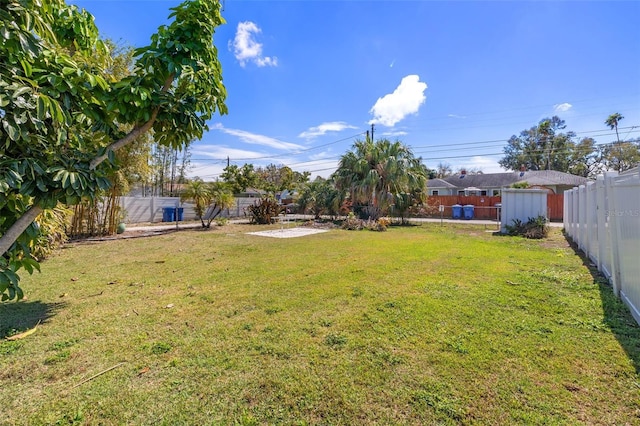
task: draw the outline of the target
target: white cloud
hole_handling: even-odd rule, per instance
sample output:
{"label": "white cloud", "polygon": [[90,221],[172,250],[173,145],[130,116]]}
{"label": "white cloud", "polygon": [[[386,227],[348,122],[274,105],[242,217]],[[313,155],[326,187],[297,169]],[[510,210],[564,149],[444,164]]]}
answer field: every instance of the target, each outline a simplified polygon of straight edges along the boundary
{"label": "white cloud", "polygon": [[267,153],[254,151],[238,149],[219,145],[205,145],[199,144],[197,149],[192,149],[192,156],[197,157],[206,157],[215,160],[225,160],[227,157],[232,158],[236,158],[248,159],[264,157],[268,154]]}
{"label": "white cloud", "polygon": [[395,137],[404,136],[408,134],[406,131],[392,131],[388,132],[382,132],[381,135],[387,137]]}
{"label": "white cloud", "polygon": [[427,84],[419,81],[419,75],[409,75],[404,77],[398,87],[390,94],[378,99],[369,112],[375,117],[368,124],[380,124],[391,127],[403,119],[408,115],[417,113],[421,105],[425,102],[426,98],[424,92],[427,88]]}
{"label": "white cloud", "polygon": [[231,129],[225,128],[221,123],[217,123],[212,126],[212,129],[215,129],[227,134],[237,137],[246,143],[265,146],[276,149],[283,150],[299,150],[305,148],[300,145],[282,141],[277,139],[262,135],[260,135],[237,129]]}
{"label": "white cloud", "polygon": [[563,104],[558,104],[554,105],[554,112],[558,113],[559,112],[565,112],[571,109],[572,107],[573,106],[569,103],[561,103]]}
{"label": "white cloud", "polygon": [[299,134],[299,137],[309,139],[324,135],[328,132],[339,132],[346,129],[357,129],[357,127],[353,126],[341,121],[336,122],[327,122],[323,123],[318,126],[309,128],[309,129]]}
{"label": "white cloud", "polygon": [[448,117],[451,118],[461,119],[465,119],[468,117],[464,116],[463,116],[455,114],[448,114]]}
{"label": "white cloud", "polygon": [[229,42],[229,49],[233,48],[233,53],[243,68],[249,62],[254,62],[258,67],[271,66],[277,66],[278,62],[277,57],[273,57],[263,56],[263,45],[255,40],[255,35],[260,33],[261,29],[254,23],[250,21],[247,21],[238,23],[236,34],[234,40]]}
{"label": "white cloud", "polygon": [[501,168],[496,159],[491,157],[483,156],[475,156],[458,166],[470,170],[481,170],[484,174],[491,173],[500,173],[506,171]]}

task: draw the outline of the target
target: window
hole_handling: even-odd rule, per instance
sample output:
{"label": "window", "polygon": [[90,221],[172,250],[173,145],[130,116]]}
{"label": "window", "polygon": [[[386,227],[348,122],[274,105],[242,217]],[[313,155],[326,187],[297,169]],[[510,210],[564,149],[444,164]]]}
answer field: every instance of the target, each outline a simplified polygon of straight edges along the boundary
{"label": "window", "polygon": [[487,192],[486,190],[482,190],[481,192],[480,190],[480,195],[483,196],[487,196]]}
{"label": "window", "polygon": [[439,195],[439,190],[432,190],[432,195],[436,196]]}
{"label": "window", "polygon": [[494,189],[492,195],[495,196],[500,196],[500,190]]}
{"label": "window", "polygon": [[462,195],[463,197],[465,195],[465,191],[463,190],[459,190],[458,193],[458,195]]}

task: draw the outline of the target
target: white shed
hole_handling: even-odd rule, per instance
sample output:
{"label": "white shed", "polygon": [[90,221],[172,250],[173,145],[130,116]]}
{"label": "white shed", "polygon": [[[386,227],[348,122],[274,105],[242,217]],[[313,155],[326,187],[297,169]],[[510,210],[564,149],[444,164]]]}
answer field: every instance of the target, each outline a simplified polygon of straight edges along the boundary
{"label": "white shed", "polygon": [[547,217],[547,191],[538,189],[513,189],[509,188],[502,191],[501,233],[506,233],[506,225],[513,225],[513,221],[517,219],[523,222],[527,222],[529,218],[535,218],[539,216]]}

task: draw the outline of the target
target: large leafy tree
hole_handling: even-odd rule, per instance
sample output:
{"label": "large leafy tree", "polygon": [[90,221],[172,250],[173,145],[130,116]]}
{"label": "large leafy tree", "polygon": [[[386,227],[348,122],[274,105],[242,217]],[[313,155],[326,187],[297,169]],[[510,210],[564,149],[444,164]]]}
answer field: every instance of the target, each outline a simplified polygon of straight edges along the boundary
{"label": "large leafy tree", "polygon": [[206,122],[215,112],[226,113],[226,92],[222,83],[221,68],[213,41],[214,31],[223,21],[218,0],[188,0],[171,10],[172,24],[160,27],[149,46],[135,50],[136,61],[131,74],[119,80],[105,78],[109,73],[90,57],[98,55],[108,56],[108,49],[98,36],[98,31],[90,14],[60,0],[1,0],[0,21],[0,175],[0,289],[3,299],[21,296],[17,273],[21,267],[30,272],[38,266],[30,252],[30,244],[37,236],[37,227],[32,223],[39,213],[60,203],[74,204],[85,198],[92,198],[98,190],[108,188],[107,171],[115,164],[115,151],[129,144],[140,136],[153,130],[156,142],[175,149],[194,139],[200,138],[206,129]]}
{"label": "large leafy tree", "polygon": [[256,184],[259,189],[262,189],[272,194],[283,191],[292,191],[296,189],[301,185],[308,181],[310,173],[308,172],[298,172],[293,170],[287,166],[278,166],[274,164],[270,164],[264,167],[258,167],[256,170],[257,180]]}
{"label": "large leafy tree", "polygon": [[602,158],[603,168],[607,170],[612,170],[622,172],[638,166],[640,163],[640,139],[615,142],[607,144],[602,147]]}
{"label": "large leafy tree", "polygon": [[576,143],[570,154],[570,164],[568,172],[575,175],[585,177],[594,178],[602,172],[603,165],[602,160],[602,153],[593,138],[585,137]]}
{"label": "large leafy tree", "polygon": [[367,139],[355,142],[351,150],[341,157],[338,167],[333,176],[337,188],[348,193],[351,203],[361,216],[368,217],[375,220],[387,213],[396,202],[406,204],[406,193],[414,197],[424,193],[429,172],[419,157],[415,157],[410,148],[398,141],[394,142],[384,139],[375,142],[368,137]]}
{"label": "large leafy tree", "polygon": [[226,167],[221,175],[222,179],[229,185],[235,195],[245,191],[248,188],[257,186],[259,180],[253,165],[251,164],[244,164],[241,168],[236,165],[230,165]]}
{"label": "large leafy tree", "polygon": [[[498,163],[507,170],[518,170],[523,166],[529,170],[553,170],[565,172],[570,172],[572,167],[575,156],[576,143],[574,142],[575,132],[562,132],[566,128],[565,121],[556,116],[541,120],[536,126],[523,130],[518,136],[513,135],[509,140],[503,150],[505,155]],[[584,152],[587,145],[583,144],[580,148],[580,155],[591,155]]]}

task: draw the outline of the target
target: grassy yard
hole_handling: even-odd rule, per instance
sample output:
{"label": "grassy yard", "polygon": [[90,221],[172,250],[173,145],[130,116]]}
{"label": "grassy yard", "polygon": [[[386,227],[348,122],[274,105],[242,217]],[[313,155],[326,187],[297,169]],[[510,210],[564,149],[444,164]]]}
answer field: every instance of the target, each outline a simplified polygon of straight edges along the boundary
{"label": "grassy yard", "polygon": [[25,330],[41,322],[34,334],[16,341],[0,340],[0,424],[191,424],[198,425],[325,424],[638,424],[640,420],[640,330],[625,308],[555,230],[546,242],[496,236],[482,227],[430,224],[417,227],[393,227],[385,233],[340,230],[294,239],[272,239],[245,234],[263,227],[234,225],[209,231],[184,231],[156,237],[71,245],[43,264],[42,273],[22,279],[27,301],[0,305],[0,338]]}

